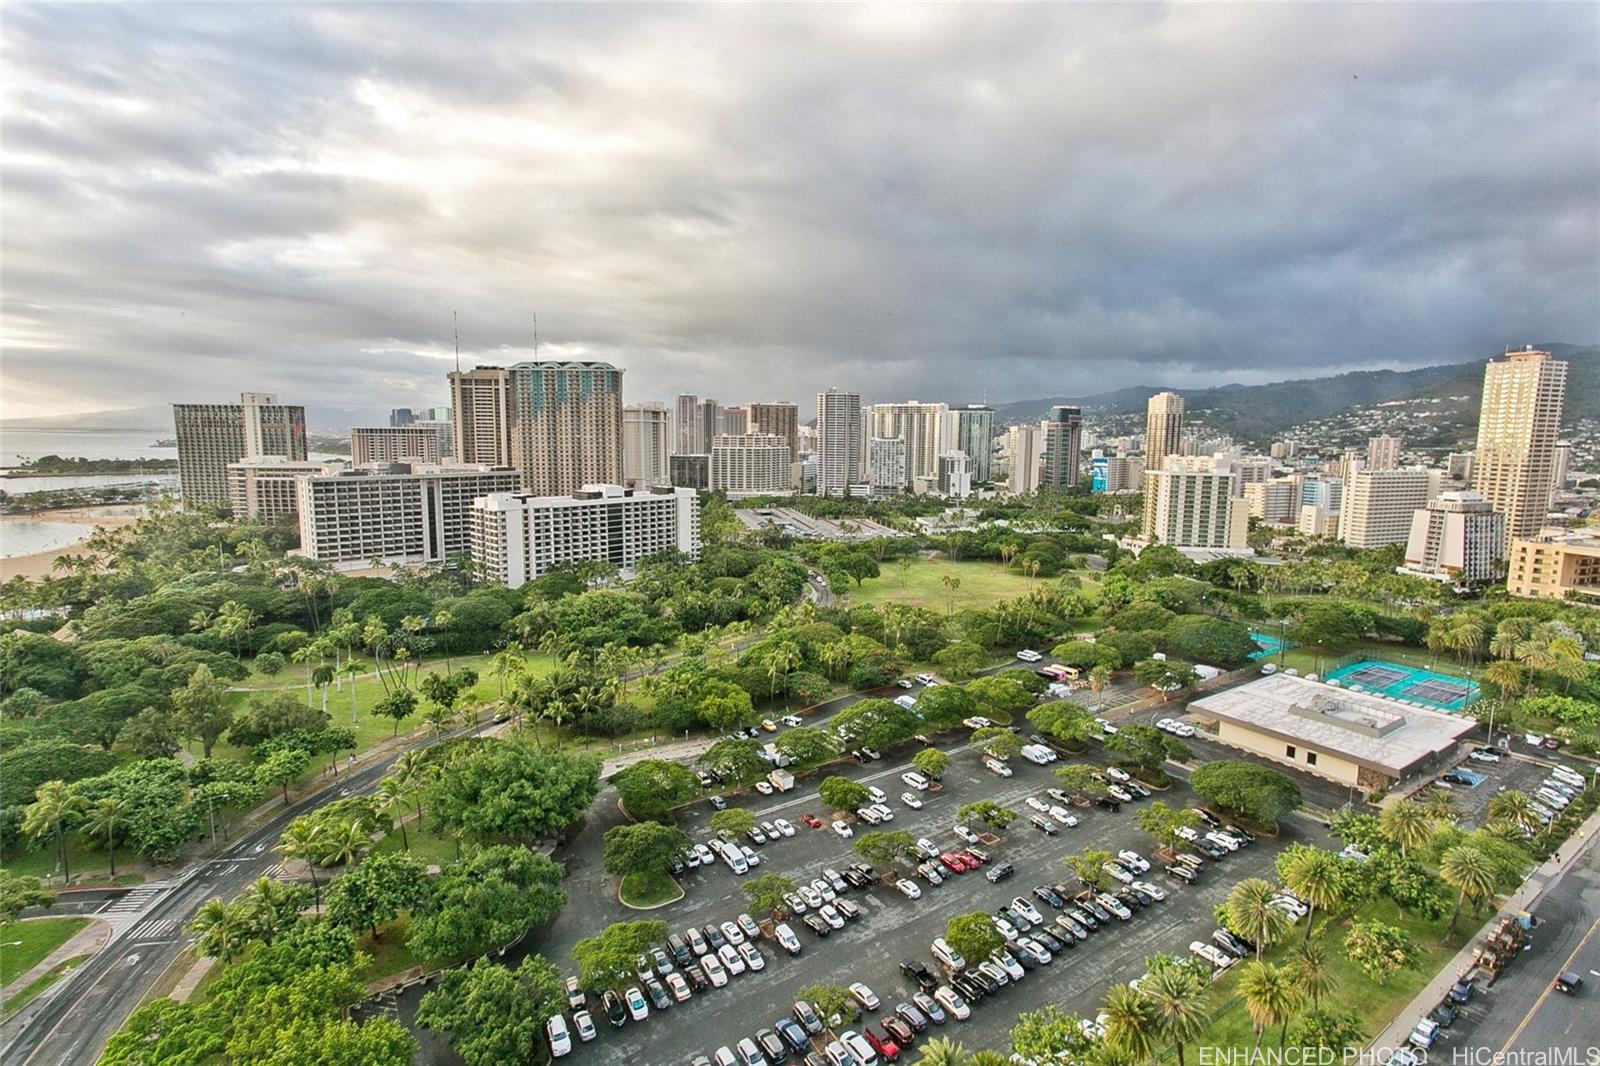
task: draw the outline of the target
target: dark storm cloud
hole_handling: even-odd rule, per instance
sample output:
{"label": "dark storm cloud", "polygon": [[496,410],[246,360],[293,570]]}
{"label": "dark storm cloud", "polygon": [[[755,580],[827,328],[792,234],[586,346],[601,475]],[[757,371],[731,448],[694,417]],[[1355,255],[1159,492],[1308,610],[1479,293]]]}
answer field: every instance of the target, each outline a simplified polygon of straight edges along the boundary
{"label": "dark storm cloud", "polygon": [[456,309],[467,362],[526,358],[537,309],[545,354],[609,359],[627,368],[630,398],[666,398],[681,386],[731,402],[847,384],[874,398],[1007,399],[1147,383],[1191,385],[1469,358],[1511,341],[1600,337],[1598,16],[1593,6],[810,6],[11,6],[5,28],[4,377],[7,416],[275,391],[326,412],[441,402]]}

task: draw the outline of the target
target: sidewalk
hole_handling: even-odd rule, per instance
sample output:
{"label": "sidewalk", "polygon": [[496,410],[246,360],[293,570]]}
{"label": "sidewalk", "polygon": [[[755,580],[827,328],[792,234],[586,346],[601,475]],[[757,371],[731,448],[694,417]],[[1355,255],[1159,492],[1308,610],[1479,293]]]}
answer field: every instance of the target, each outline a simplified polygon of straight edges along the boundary
{"label": "sidewalk", "polygon": [[1416,1019],[1424,1016],[1443,999],[1450,986],[1475,963],[1477,950],[1484,930],[1492,928],[1503,918],[1513,916],[1522,911],[1535,912],[1538,902],[1569,868],[1578,863],[1593,845],[1600,830],[1600,810],[1584,822],[1559,853],[1559,860],[1548,859],[1531,873],[1520,887],[1499,910],[1478,928],[1459,952],[1411,1002],[1398,1013],[1387,1029],[1377,1035],[1369,1046],[1374,1049],[1402,1047]]}
{"label": "sidewalk", "polygon": [[75,956],[96,954],[109,939],[112,931],[110,925],[102,919],[90,917],[88,924],[32,967],[15,978],[4,989],[0,989],[0,1000],[8,1000],[63,962]]}

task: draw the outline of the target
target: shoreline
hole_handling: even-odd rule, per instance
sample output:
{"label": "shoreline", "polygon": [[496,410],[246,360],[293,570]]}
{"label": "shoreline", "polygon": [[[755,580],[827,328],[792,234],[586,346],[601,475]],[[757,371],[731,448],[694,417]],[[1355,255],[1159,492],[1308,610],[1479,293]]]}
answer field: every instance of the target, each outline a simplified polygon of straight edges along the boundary
{"label": "shoreline", "polygon": [[[68,522],[96,527],[122,527],[138,521],[138,515],[105,513],[107,508],[125,508],[127,504],[111,504],[104,507],[91,506],[63,508],[28,514],[0,515],[0,532],[9,521],[51,521]],[[46,551],[0,558],[0,582],[20,576],[29,581],[40,580],[50,575],[52,562],[61,555],[82,552],[87,538],[82,538],[74,542]]]}

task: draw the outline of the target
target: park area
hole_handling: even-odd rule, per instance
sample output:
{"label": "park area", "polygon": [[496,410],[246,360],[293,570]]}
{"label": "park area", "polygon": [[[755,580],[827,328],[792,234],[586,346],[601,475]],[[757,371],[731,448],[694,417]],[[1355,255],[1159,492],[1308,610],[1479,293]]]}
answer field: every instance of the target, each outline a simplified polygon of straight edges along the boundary
{"label": "park area", "polygon": [[[1030,578],[999,563],[987,561],[954,561],[941,557],[892,560],[882,564],[880,577],[867,579],[858,587],[849,589],[848,600],[851,605],[898,603],[921,607],[942,613],[987,608],[1002,600],[1019,597],[1038,587],[1046,587],[1055,583],[1055,578]],[[1097,586],[1086,572],[1074,571],[1075,575],[1083,579],[1083,590],[1090,595]],[[946,577],[959,584],[946,584]]]}

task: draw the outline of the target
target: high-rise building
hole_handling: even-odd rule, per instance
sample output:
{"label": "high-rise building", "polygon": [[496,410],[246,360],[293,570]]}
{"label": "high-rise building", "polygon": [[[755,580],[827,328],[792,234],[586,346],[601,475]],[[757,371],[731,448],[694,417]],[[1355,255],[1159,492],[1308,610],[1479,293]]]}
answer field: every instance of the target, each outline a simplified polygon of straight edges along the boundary
{"label": "high-rise building", "polygon": [[1121,456],[1109,456],[1106,462],[1106,477],[1104,491],[1108,493],[1137,492],[1142,491],[1143,477],[1145,468],[1143,460],[1139,457]]}
{"label": "high-rise building", "polygon": [[1402,443],[1399,437],[1387,435],[1380,435],[1369,438],[1366,465],[1369,470],[1397,469],[1400,464],[1400,452]]}
{"label": "high-rise building", "polygon": [[1600,534],[1592,529],[1567,530],[1558,528],[1544,528],[1533,537],[1513,538],[1507,567],[1507,589],[1513,596],[1569,600],[1600,606]]}
{"label": "high-rise building", "polygon": [[668,457],[670,486],[699,490],[710,489],[710,454],[679,454],[675,453]]}
{"label": "high-rise building", "polygon": [[1553,459],[1552,487],[1555,492],[1563,490],[1568,479],[1572,445],[1571,441],[1558,441],[1555,447]]}
{"label": "high-rise building", "polygon": [[785,494],[791,491],[791,452],[783,438],[770,434],[725,434],[714,437],[710,454],[709,479],[711,490],[726,492],[730,497]]}
{"label": "high-rise building", "polygon": [[617,484],[622,480],[622,371],[607,363],[584,361],[522,362],[511,367],[512,464],[520,473],[522,491],[537,495],[566,495],[586,484]]}
{"label": "high-rise building", "polygon": [[1538,532],[1549,507],[1557,438],[1562,415],[1568,363],[1550,358],[1550,353],[1529,348],[1486,365],[1472,486],[1484,495],[1496,510],[1506,515],[1507,539],[1530,537]]}
{"label": "high-rise building", "polygon": [[1166,456],[1181,453],[1182,428],[1184,409],[1184,398],[1175,392],[1165,391],[1154,395],[1147,401],[1147,422],[1144,445],[1145,451],[1145,464],[1147,472],[1160,469]]}
{"label": "high-rise building", "polygon": [[1162,470],[1145,469],[1144,478],[1144,515],[1142,535],[1146,541],[1178,547],[1222,548],[1243,548],[1247,546],[1248,508],[1244,500],[1232,496],[1233,474],[1226,456],[1183,457],[1167,453]]}
{"label": "high-rise building", "polygon": [[846,496],[851,484],[857,480],[863,463],[862,444],[862,411],[859,394],[831,388],[817,395],[817,426],[819,467],[817,488],[818,494]]}
{"label": "high-rise building", "polygon": [[660,403],[626,404],[623,409],[623,463],[624,483],[631,487],[646,487],[671,484],[668,458],[671,453],[672,428],[670,411]]}
{"label": "high-rise building", "polygon": [[1043,442],[1040,484],[1045,487],[1058,488],[1071,488],[1077,484],[1080,462],[1082,423],[1081,408],[1057,405],[1053,407],[1049,416],[1040,425]]}
{"label": "high-rise building", "polygon": [[964,451],[946,451],[939,458],[938,491],[945,496],[957,499],[964,499],[971,495],[972,487],[971,461]]}
{"label": "high-rise building", "polygon": [[1342,509],[1345,489],[1345,482],[1337,476],[1317,475],[1304,475],[1300,479],[1300,505],[1321,507],[1330,512],[1337,512]]}
{"label": "high-rise building", "polygon": [[1447,457],[1446,464],[1446,475],[1450,480],[1460,482],[1471,482],[1474,452],[1450,452]]}
{"label": "high-rise building", "polygon": [[776,435],[784,439],[794,457],[798,457],[802,449],[799,434],[798,406],[792,403],[780,401],[776,402],[754,403],[749,405],[749,432]]}
{"label": "high-rise building", "polygon": [[460,463],[499,466],[512,466],[510,371],[503,367],[481,366],[468,371],[454,371],[448,374],[451,396],[451,416],[454,458]]}
{"label": "high-rise building", "polygon": [[516,489],[518,472],[481,466],[427,466],[396,463],[356,469],[330,463],[323,473],[300,476],[297,481],[297,508],[303,554],[332,563],[366,563],[374,559],[397,564],[444,562],[468,552],[468,514],[473,498]]}
{"label": "high-rise building", "polygon": [[936,477],[944,416],[948,409],[946,404],[909,401],[904,403],[873,404],[870,436],[876,438],[900,438],[906,440],[908,477]]}
{"label": "high-rise building", "polygon": [[408,408],[391,409],[388,426],[396,428],[410,425],[415,419],[415,414],[413,410]]}
{"label": "high-rise building", "polygon": [[699,402],[696,418],[696,452],[709,454],[713,440],[718,433],[722,417],[722,409],[717,400],[710,398],[702,398]]}
{"label": "high-rise building", "polygon": [[1007,441],[1010,464],[1008,492],[1014,495],[1028,495],[1038,490],[1040,484],[1043,444],[1043,434],[1039,426],[1034,424],[1024,424],[1010,427]]}
{"label": "high-rise building", "polygon": [[1310,537],[1337,538],[1341,513],[1336,510],[1330,510],[1324,505],[1300,505],[1296,524],[1298,532]]}
{"label": "high-rise building", "polygon": [[1357,548],[1377,548],[1406,542],[1410,536],[1413,514],[1438,494],[1442,478],[1440,471],[1419,468],[1384,470],[1357,469],[1344,487],[1339,534],[1346,546]]}
{"label": "high-rise building", "polygon": [[[438,441],[438,453],[441,461],[454,459],[454,426],[450,418],[440,419],[417,419],[406,429],[427,430],[434,433]],[[434,408],[433,411],[444,411],[448,416],[448,408]]]}
{"label": "high-rise building", "polygon": [[410,462],[437,464],[441,459],[438,433],[430,426],[414,422],[402,427],[356,427],[351,430],[352,463],[359,466],[377,462]]}
{"label": "high-rise building", "polygon": [[1270,457],[1255,455],[1240,455],[1235,453],[1230,462],[1234,477],[1234,495],[1241,497],[1244,493],[1247,485],[1269,481],[1277,465]]}
{"label": "high-rise building", "polygon": [[945,419],[945,429],[942,435],[943,444],[946,450],[958,450],[967,454],[971,464],[972,480],[974,484],[988,484],[994,481],[992,459],[994,448],[994,410],[986,405],[966,405],[948,410]]}
{"label": "high-rise building", "polygon": [[700,454],[707,453],[707,449],[701,446],[703,442],[700,430],[700,400],[695,394],[681,393],[676,397],[674,408],[674,428],[675,442],[671,452],[679,454]]}
{"label": "high-rise building", "polygon": [[227,468],[232,515],[269,523],[297,516],[298,482],[299,477],[322,472],[324,464],[307,460],[291,461],[279,456],[270,456],[230,463]]}
{"label": "high-rise building", "polygon": [[1496,578],[1499,562],[1504,556],[1504,515],[1497,513],[1479,492],[1468,490],[1443,492],[1414,513],[1407,543],[1403,573],[1462,583],[1488,582]]}
{"label": "high-rise building", "polygon": [[909,481],[907,474],[907,453],[906,442],[900,437],[886,438],[874,437],[869,440],[868,451],[868,481],[871,495],[877,497],[899,495],[906,491]]}
{"label": "high-rise building", "polygon": [[698,494],[688,488],[631,490],[615,485],[585,485],[572,495],[543,497],[506,493],[488,494],[473,501],[470,516],[470,550],[475,565],[488,581],[513,589],[558,567],[585,561],[609,562],[623,572],[634,570],[640,560],[672,551],[689,559],[698,558],[701,544]]}
{"label": "high-rise building", "polygon": [[1293,476],[1252,483],[1244,485],[1243,497],[1250,516],[1270,524],[1289,524],[1296,521],[1301,506],[1298,482]]}
{"label": "high-rise building", "polygon": [[733,406],[721,408],[718,417],[718,435],[740,435],[753,432],[750,427],[748,407]]}
{"label": "high-rise building", "polygon": [[280,405],[273,394],[243,393],[239,404],[173,404],[181,496],[186,504],[230,504],[227,465],[244,460],[276,456],[295,462],[307,459],[305,417],[303,406]]}

